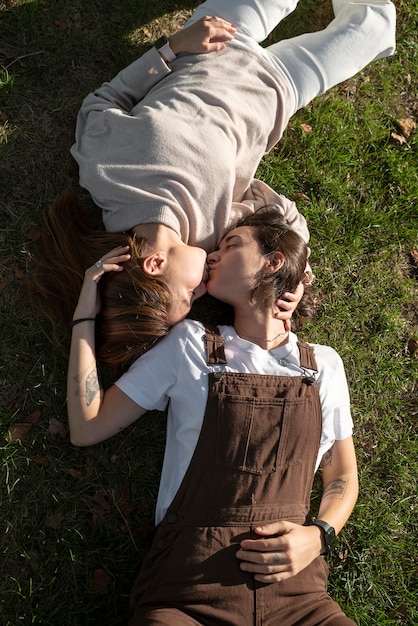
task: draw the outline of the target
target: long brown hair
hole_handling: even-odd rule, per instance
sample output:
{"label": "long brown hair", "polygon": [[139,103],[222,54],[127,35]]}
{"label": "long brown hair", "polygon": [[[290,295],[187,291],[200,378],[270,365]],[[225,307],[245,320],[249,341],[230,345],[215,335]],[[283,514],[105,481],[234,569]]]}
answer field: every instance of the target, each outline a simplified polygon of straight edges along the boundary
{"label": "long brown hair", "polygon": [[74,192],[67,192],[58,198],[47,210],[44,215],[42,235],[32,259],[29,281],[30,292],[49,319],[54,322],[59,321],[68,327],[77,304],[86,269],[114,247],[130,245],[131,260],[124,264],[124,272],[106,274],[99,283],[101,311],[96,320],[97,358],[107,365],[126,368],[149,347],[168,332],[167,310],[170,303],[170,292],[167,282],[163,277],[151,278],[143,271],[143,260],[151,251],[150,243],[144,238],[137,238],[131,232],[111,233],[105,231],[100,217],[82,205]]}
{"label": "long brown hair", "polygon": [[[241,219],[234,227],[245,226],[251,226],[256,228],[257,238],[263,251],[267,255],[279,251],[283,253],[285,260],[283,266],[274,274],[261,274],[257,277],[254,291],[262,289],[264,294],[266,307],[270,305],[277,299],[282,298],[283,292],[294,292],[304,277],[309,251],[306,243],[294,230],[290,229],[283,217],[274,209],[268,205],[257,210],[254,214],[250,214]],[[308,318],[313,316],[315,311],[314,299],[312,290],[309,286],[305,286],[304,294],[296,309],[297,315]]]}

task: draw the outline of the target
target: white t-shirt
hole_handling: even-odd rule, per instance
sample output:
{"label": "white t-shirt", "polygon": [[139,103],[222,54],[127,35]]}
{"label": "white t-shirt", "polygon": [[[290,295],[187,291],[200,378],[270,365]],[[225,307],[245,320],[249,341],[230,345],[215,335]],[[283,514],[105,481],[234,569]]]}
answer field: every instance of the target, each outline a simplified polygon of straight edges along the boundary
{"label": "white t-shirt", "polygon": [[[206,407],[208,392],[208,374],[213,370],[206,363],[203,337],[205,333],[203,325],[198,321],[186,320],[174,327],[166,337],[134,363],[131,367],[115,384],[139,406],[149,410],[164,410],[168,407],[166,447],[156,509],[156,523],[160,522],[177,491],[188,467],[200,433]],[[348,388],[342,360],[333,348],[327,346],[313,345],[318,371],[316,378],[318,383],[323,417],[321,441],[316,465],[317,469],[324,453],[332,446],[335,440],[341,440],[351,436],[353,428]],[[272,350],[264,350],[258,346],[239,337],[232,326],[220,326],[219,329],[225,341],[225,353],[228,364],[224,370],[228,372],[252,373],[282,376],[301,376],[301,372],[296,334],[290,333],[288,344]]]}

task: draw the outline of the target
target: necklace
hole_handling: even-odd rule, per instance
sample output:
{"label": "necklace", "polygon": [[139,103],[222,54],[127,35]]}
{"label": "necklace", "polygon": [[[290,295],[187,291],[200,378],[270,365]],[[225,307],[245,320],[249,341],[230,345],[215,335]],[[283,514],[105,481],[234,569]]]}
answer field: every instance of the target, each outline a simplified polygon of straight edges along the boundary
{"label": "necklace", "polygon": [[273,342],[281,336],[287,335],[288,331],[281,332],[271,339],[260,338],[246,335],[238,333],[238,331],[236,331],[239,336],[244,339],[248,339],[254,341],[258,341]]}

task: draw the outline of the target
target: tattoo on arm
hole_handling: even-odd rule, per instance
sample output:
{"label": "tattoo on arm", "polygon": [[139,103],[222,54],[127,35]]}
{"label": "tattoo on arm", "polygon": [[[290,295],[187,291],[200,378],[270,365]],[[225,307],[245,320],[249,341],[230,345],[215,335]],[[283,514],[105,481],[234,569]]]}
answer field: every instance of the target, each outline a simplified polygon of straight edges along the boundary
{"label": "tattoo on arm", "polygon": [[[101,386],[98,378],[97,369],[93,368],[89,373],[82,372],[81,374],[74,376],[73,380],[76,382],[77,387],[74,393],[75,396],[81,397],[85,398],[87,406],[90,406],[97,394],[97,393],[101,392]],[[84,389],[82,383],[84,377],[86,377]]]}
{"label": "tattoo on arm", "polygon": [[326,452],[325,452],[322,458],[321,463],[321,467],[323,468],[329,465],[331,465],[333,453],[334,445]]}
{"label": "tattoo on arm", "polygon": [[101,390],[100,384],[98,379],[97,370],[92,370],[88,375],[86,379],[86,406],[90,406],[96,395]]}
{"label": "tattoo on arm", "polygon": [[347,480],[339,478],[330,483],[325,489],[323,495],[322,499],[328,498],[339,499],[343,499],[344,495],[347,485]]}

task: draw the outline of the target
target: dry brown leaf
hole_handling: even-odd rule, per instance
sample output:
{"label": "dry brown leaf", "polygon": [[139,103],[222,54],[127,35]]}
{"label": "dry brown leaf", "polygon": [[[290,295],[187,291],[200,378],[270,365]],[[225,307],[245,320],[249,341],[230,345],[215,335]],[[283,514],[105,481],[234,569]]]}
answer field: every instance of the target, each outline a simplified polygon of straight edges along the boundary
{"label": "dry brown leaf", "polygon": [[61,436],[63,438],[67,436],[68,435],[68,431],[65,427],[59,420],[55,418],[51,418],[49,421],[48,433],[49,432],[52,434]]}
{"label": "dry brown leaf", "polygon": [[32,458],[32,461],[41,466],[45,468],[49,467],[50,465],[50,459],[47,457],[40,455],[36,455],[36,456]]}
{"label": "dry brown leaf", "polygon": [[61,528],[63,520],[63,514],[60,512],[57,513],[49,517],[45,520],[45,525],[50,528],[57,530]]}
{"label": "dry brown leaf", "polygon": [[68,474],[74,478],[79,479],[83,478],[82,477],[82,472],[79,470],[74,469],[70,468],[69,470],[68,468]]}
{"label": "dry brown leaf", "polygon": [[41,417],[42,413],[40,410],[37,410],[26,416],[23,420],[23,422],[31,423],[32,424],[36,423],[39,419]]}
{"label": "dry brown leaf", "polygon": [[418,340],[414,338],[410,338],[406,345],[406,351],[412,356],[416,358],[418,358]]}
{"label": "dry brown leaf", "polygon": [[1,124],[5,124],[10,118],[8,113],[4,111],[1,111],[0,114],[0,122]]}
{"label": "dry brown leaf", "polygon": [[58,31],[61,32],[68,30],[68,22],[67,22],[64,20],[55,20],[55,25]]}
{"label": "dry brown leaf", "polygon": [[34,425],[30,423],[15,423],[11,424],[5,436],[6,441],[9,443],[15,442],[21,440],[28,435]]}
{"label": "dry brown leaf", "polygon": [[107,593],[107,589],[112,579],[109,574],[102,569],[98,568],[93,573],[93,574],[90,586],[90,593],[94,595],[104,595]]}
{"label": "dry brown leaf", "polygon": [[33,426],[39,419],[41,415],[41,411],[37,410],[23,418],[22,422],[18,422],[11,424],[8,431],[5,436],[5,438],[9,443],[21,440],[28,435],[31,430]]}
{"label": "dry brown leaf", "polygon": [[312,132],[312,126],[311,126],[308,124],[302,123],[300,126],[303,131],[308,134]]}
{"label": "dry brown leaf", "polygon": [[396,121],[396,124],[399,130],[402,134],[402,136],[408,139],[413,131],[416,129],[416,122],[411,118],[403,118],[405,119],[400,119]]}
{"label": "dry brown leaf", "polygon": [[310,199],[306,194],[297,192],[299,193],[297,193],[294,194],[295,198],[299,199],[304,200],[310,201]]}
{"label": "dry brown leaf", "polygon": [[404,136],[394,132],[391,132],[391,138],[401,145],[407,143],[407,141],[405,137]]}

